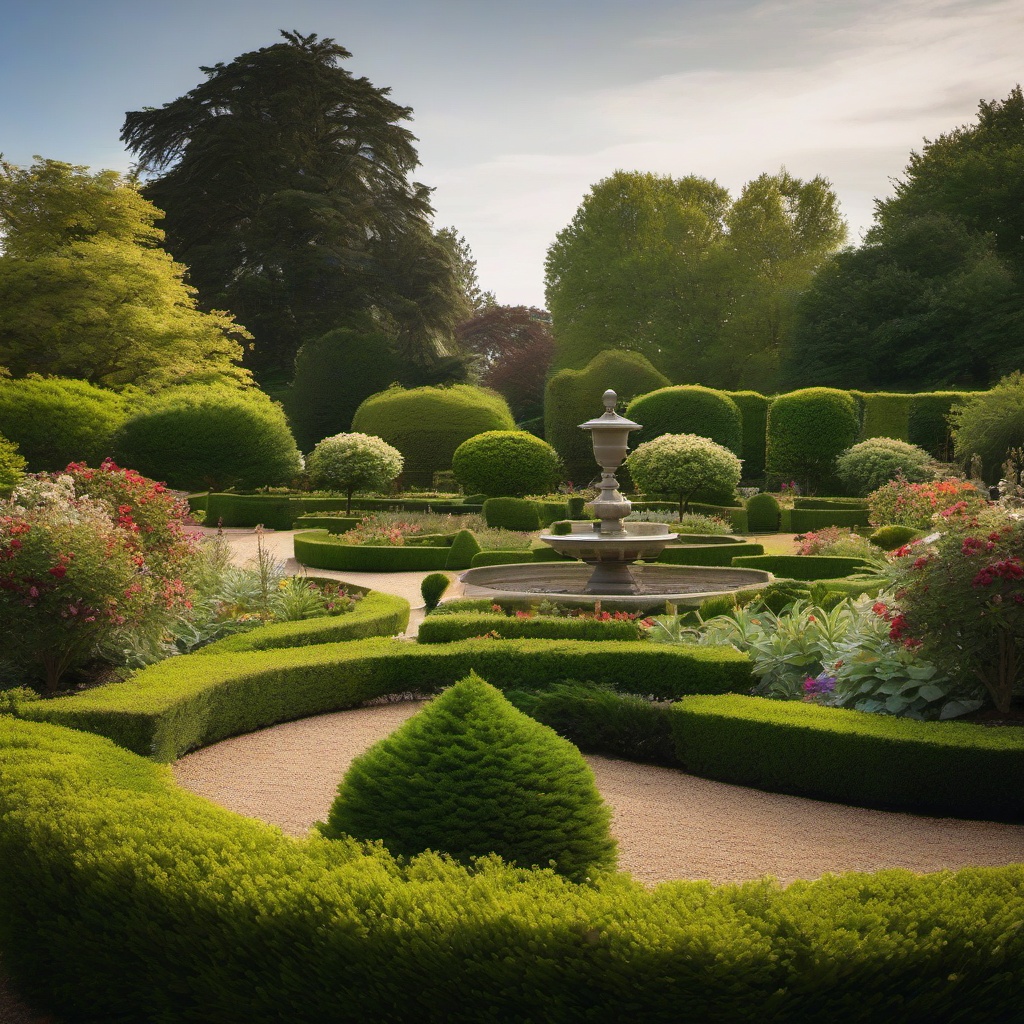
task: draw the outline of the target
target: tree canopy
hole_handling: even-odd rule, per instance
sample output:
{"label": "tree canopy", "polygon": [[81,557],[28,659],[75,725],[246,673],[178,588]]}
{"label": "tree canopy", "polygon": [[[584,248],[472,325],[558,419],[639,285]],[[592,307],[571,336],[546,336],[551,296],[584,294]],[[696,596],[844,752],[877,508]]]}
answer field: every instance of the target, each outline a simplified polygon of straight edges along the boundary
{"label": "tree canopy", "polygon": [[468,314],[452,247],[430,229],[429,188],[408,178],[418,162],[414,136],[404,125],[412,110],[389,99],[389,89],[379,88],[341,66],[352,55],[333,40],[284,32],[282,42],[243,54],[232,61],[202,68],[206,81],[164,106],[127,113],[121,137],[148,178],[143,193],[166,212],[167,249],[187,264],[204,307],[228,307],[250,326],[256,341],[250,360],[255,367],[288,367],[302,342],[373,310],[379,318],[392,320],[402,348],[413,358],[427,360],[445,354],[455,325]]}
{"label": "tree canopy", "polygon": [[248,378],[238,365],[248,333],[227,313],[198,311],[193,289],[184,283],[185,268],[159,248],[161,212],[139,194],[134,182],[112,171],[90,172],[88,168],[39,158],[27,169],[0,160],[0,227],[3,231],[3,251],[0,255],[0,364],[19,377],[33,373],[74,377],[110,387],[131,384],[152,388],[175,383]]}

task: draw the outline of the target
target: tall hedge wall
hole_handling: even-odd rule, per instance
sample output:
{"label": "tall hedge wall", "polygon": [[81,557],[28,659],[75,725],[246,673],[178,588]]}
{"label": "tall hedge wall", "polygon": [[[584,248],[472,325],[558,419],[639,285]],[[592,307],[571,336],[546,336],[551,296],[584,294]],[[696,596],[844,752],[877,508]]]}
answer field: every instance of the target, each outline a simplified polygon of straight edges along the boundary
{"label": "tall hedge wall", "polygon": [[749,480],[758,480],[765,471],[765,461],[768,411],[770,400],[760,393],[753,391],[727,391],[722,392],[734,401],[740,410],[742,421],[742,442],[743,478]]}
{"label": "tall hedge wall", "polygon": [[353,417],[351,430],[381,437],[400,451],[406,460],[401,480],[405,485],[430,487],[435,471],[451,469],[453,452],[468,438],[489,430],[513,430],[515,423],[506,401],[494,391],[457,383],[449,387],[423,387],[407,390],[397,386],[367,398],[360,404]]}
{"label": "tall hedge wall", "polygon": [[739,406],[723,392],[698,385],[678,385],[656,390],[632,399],[626,410],[626,417],[642,424],[643,429],[631,436],[631,448],[665,434],[694,434],[708,438],[727,448],[739,457],[743,457],[742,445],[743,437],[742,417]]}
{"label": "tall hedge wall", "polygon": [[911,394],[850,391],[851,394],[858,403],[861,420],[860,440],[877,437],[887,437],[907,441],[909,437],[909,421],[910,411],[917,396]]}
{"label": "tall hedge wall", "polygon": [[914,395],[908,417],[908,441],[923,448],[942,461],[951,461],[953,457],[953,446],[947,416],[954,405],[962,404],[971,393],[959,391],[940,391]]}

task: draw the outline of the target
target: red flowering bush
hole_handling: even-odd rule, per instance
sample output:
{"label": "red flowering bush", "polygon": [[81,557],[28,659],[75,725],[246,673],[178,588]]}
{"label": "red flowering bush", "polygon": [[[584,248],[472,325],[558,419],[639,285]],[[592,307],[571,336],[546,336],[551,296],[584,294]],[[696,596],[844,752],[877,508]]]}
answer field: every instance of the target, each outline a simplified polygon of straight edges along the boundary
{"label": "red flowering bush", "polygon": [[941,522],[957,515],[969,515],[981,509],[986,502],[972,483],[961,479],[949,479],[930,483],[910,483],[904,480],[892,480],[869,495],[869,521],[873,526],[902,525],[917,529],[927,529],[935,524],[935,516]]}
{"label": "red flowering bush", "polygon": [[966,683],[982,684],[998,711],[1009,711],[1014,692],[1024,678],[1024,521],[992,508],[975,516],[955,515],[948,519],[941,537],[933,544],[915,543],[897,550],[891,570],[895,591],[895,606],[876,605],[876,611],[890,622],[890,637],[910,647],[920,646],[930,658],[958,675]]}

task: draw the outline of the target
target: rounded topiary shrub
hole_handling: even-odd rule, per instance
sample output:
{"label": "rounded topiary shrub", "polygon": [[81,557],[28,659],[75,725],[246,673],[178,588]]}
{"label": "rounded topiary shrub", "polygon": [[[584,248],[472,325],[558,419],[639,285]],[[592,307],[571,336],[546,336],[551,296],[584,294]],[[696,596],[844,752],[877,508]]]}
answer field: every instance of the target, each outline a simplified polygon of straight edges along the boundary
{"label": "rounded topiary shrub", "polygon": [[118,461],[174,488],[189,489],[238,487],[245,488],[286,484],[302,470],[302,460],[281,407],[258,389],[235,389],[218,385],[194,385],[172,389],[157,396],[119,428],[112,442]]}
{"label": "rounded topiary shrub", "polygon": [[421,592],[427,611],[435,609],[451,582],[447,574],[436,572],[428,575],[421,581]]}
{"label": "rounded topiary shrub", "polygon": [[935,478],[935,467],[931,456],[923,449],[900,440],[886,437],[872,437],[853,446],[841,454],[836,461],[836,473],[847,493],[857,496],[866,496],[889,481],[901,477],[910,482],[924,482]]}
{"label": "rounded topiary shrub", "polygon": [[924,535],[923,532],[912,527],[899,525],[891,525],[878,528],[871,534],[869,539],[871,543],[885,551],[893,551]]}
{"label": "rounded topiary shrub", "polygon": [[643,429],[635,434],[635,443],[642,443],[665,434],[693,434],[709,438],[741,457],[743,436],[742,417],[738,404],[721,391],[697,385],[680,385],[659,389],[636,398],[628,405],[625,416],[643,425]]}
{"label": "rounded topiary shrub", "polygon": [[0,497],[7,496],[23,477],[26,466],[26,460],[20,455],[17,445],[0,435]]}
{"label": "rounded topiary shrub", "polygon": [[748,522],[748,529],[752,532],[774,532],[779,530],[781,519],[781,509],[778,501],[773,495],[766,493],[760,493],[750,497],[746,503],[746,507]]}
{"label": "rounded topiary shrub", "polygon": [[76,461],[98,464],[111,453],[111,437],[128,415],[129,405],[121,395],[95,386],[83,380],[31,377],[17,380],[0,379],[0,434],[17,444],[30,472],[57,471]]}
{"label": "rounded topiary shrub", "polygon": [[448,387],[421,387],[407,390],[396,386],[368,398],[361,403],[353,418],[352,430],[379,436],[399,450],[405,459],[403,481],[410,485],[431,487],[435,471],[451,469],[454,452],[467,439],[483,432],[494,430],[512,430],[515,425],[507,403],[497,392],[462,384]]}
{"label": "rounded topiary shrub", "polygon": [[466,492],[479,492],[492,497],[547,493],[556,482],[560,464],[558,456],[553,447],[543,440],[525,431],[504,431],[494,430],[479,434],[463,442],[455,451],[452,461],[452,469],[458,482]]}
{"label": "rounded topiary shrub", "polygon": [[667,434],[638,446],[627,458],[625,463],[637,488],[650,498],[664,497],[678,500],[680,517],[686,512],[690,501],[721,505],[731,504],[741,477],[742,462],[732,451],[706,438],[692,434],[672,435]]}
{"label": "rounded topiary shrub", "polygon": [[599,796],[589,767],[573,745],[513,707],[499,691],[473,674],[448,689],[392,734],[352,762],[321,831],[331,839],[347,835],[366,840],[381,840],[392,854],[410,856],[429,850],[444,851],[463,863],[492,852],[523,867],[549,866],[578,882],[592,873],[615,867],[615,844],[609,833],[610,812]]}
{"label": "rounded topiary shrub", "polygon": [[859,432],[859,420],[855,401],[847,392],[829,388],[819,387],[794,391],[775,398],[769,407],[766,458],[768,472],[793,478],[812,491],[827,487],[834,481],[834,466],[836,458],[856,442]]}
{"label": "rounded topiary shrub", "polygon": [[402,472],[404,459],[399,451],[378,437],[359,433],[343,433],[324,439],[317,444],[307,461],[307,468],[312,486],[324,489],[341,491],[347,495],[346,513],[351,511],[351,497],[359,490],[386,491]]}

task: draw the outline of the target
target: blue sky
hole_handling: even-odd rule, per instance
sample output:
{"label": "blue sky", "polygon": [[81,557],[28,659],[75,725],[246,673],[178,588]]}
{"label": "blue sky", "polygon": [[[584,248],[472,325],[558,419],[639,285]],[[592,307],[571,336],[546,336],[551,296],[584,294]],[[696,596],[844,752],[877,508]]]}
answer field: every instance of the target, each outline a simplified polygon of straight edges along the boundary
{"label": "blue sky", "polygon": [[592,184],[618,169],[706,175],[738,193],[744,181],[784,165],[800,178],[822,173],[834,183],[854,241],[870,222],[873,198],[887,194],[913,147],[974,117],[979,99],[1003,98],[1024,76],[1024,3],[1012,0],[527,0],[505,6],[472,0],[203,0],[35,0],[31,3],[0,0],[0,153],[15,163],[29,163],[34,154],[92,166],[127,169],[129,160],[118,140],[125,111],[169,102],[201,81],[200,68],[277,41],[281,28],[333,37],[354,54],[346,67],[391,90],[394,101],[412,107],[422,164],[415,177],[434,188],[437,226],[453,225],[466,237],[478,261],[481,283],[503,302],[543,305],[543,255]]}

